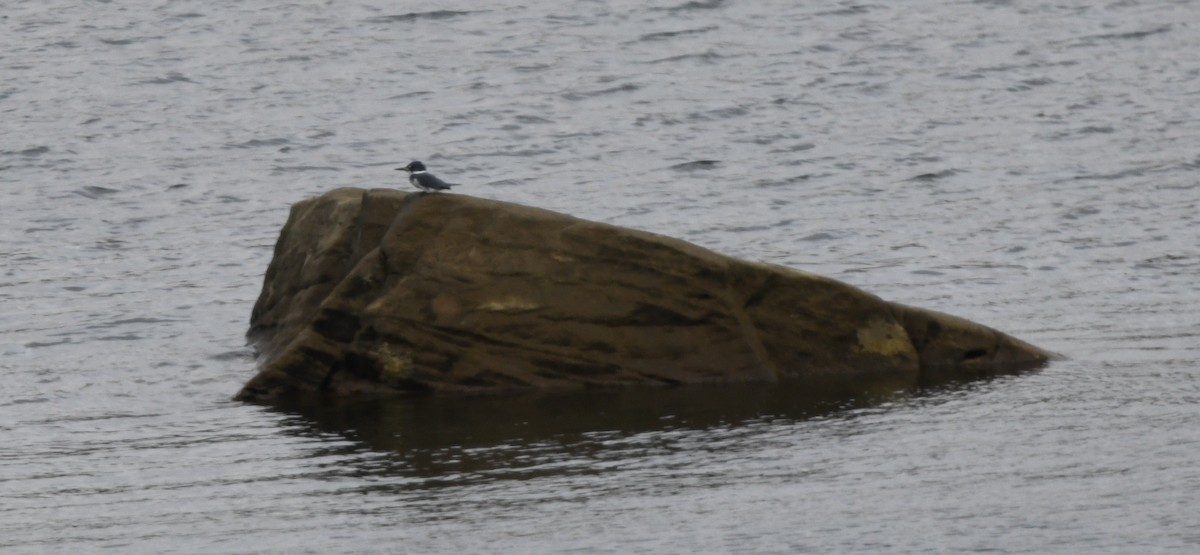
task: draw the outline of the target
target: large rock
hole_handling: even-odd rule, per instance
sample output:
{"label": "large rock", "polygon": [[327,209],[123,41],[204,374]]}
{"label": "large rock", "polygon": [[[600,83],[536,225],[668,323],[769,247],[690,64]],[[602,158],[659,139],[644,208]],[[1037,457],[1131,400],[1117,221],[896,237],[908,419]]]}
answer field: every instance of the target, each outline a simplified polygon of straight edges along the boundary
{"label": "large rock", "polygon": [[313,393],[341,395],[423,392],[493,392],[534,388],[569,388],[804,380],[816,387],[849,392],[913,386],[922,382],[1026,368],[1044,363],[1051,354],[992,329],[943,314],[889,303],[851,286],[827,278],[782,267],[736,260],[676,239],[582,220],[545,210],[452,194],[411,194],[390,190],[339,189],[295,204],[277,244],[247,335],[262,354],[260,371],[239,393],[240,400],[277,401]]}

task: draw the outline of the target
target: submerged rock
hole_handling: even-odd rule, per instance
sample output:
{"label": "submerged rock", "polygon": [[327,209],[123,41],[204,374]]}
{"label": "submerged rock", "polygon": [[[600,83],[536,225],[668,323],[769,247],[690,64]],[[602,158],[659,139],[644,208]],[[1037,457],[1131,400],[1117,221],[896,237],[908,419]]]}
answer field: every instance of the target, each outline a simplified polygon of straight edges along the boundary
{"label": "submerged rock", "polygon": [[338,396],[436,392],[496,392],[527,389],[607,387],[655,384],[806,381],[816,388],[853,392],[902,388],[925,382],[1023,369],[1045,363],[1051,354],[985,326],[940,313],[894,304],[835,280],[783,267],[737,260],[673,238],[579,219],[545,210],[465,196],[346,188],[296,203],[282,232],[247,334],[260,353],[260,372],[243,387],[238,399],[270,402],[316,393]]}

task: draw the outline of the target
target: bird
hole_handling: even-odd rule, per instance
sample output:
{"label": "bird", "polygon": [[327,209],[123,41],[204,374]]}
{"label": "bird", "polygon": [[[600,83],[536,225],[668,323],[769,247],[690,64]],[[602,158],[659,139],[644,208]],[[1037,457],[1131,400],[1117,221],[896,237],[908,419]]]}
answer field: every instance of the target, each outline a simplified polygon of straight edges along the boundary
{"label": "bird", "polygon": [[404,167],[395,169],[410,172],[409,181],[411,184],[424,192],[449,190],[454,184],[445,182],[432,174],[427,172],[424,164],[420,161],[413,161]]}

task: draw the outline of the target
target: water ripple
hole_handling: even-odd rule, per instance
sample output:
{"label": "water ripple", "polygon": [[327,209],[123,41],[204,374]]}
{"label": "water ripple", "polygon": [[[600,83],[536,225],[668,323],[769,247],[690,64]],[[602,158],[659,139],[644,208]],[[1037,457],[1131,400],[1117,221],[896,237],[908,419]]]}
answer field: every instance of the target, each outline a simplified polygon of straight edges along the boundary
{"label": "water ripple", "polygon": [[427,12],[413,12],[395,15],[370,17],[366,21],[373,23],[413,22],[423,20],[441,20],[455,18],[478,12],[447,10],[436,10]]}

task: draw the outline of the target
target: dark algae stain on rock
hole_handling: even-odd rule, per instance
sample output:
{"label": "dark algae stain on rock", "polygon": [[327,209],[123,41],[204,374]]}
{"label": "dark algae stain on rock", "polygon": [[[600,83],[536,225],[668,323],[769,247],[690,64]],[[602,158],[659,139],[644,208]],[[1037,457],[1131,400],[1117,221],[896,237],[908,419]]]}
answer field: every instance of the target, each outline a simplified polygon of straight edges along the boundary
{"label": "dark algae stain on rock", "polygon": [[435,393],[495,393],[519,391],[608,389],[632,386],[785,382],[828,391],[881,391],[1032,367],[1047,362],[1051,354],[987,327],[947,315],[895,304],[835,280],[782,267],[737,260],[670,237],[586,221],[541,209],[452,194],[426,195],[347,188],[296,203],[279,238],[247,334],[260,353],[260,370],[237,396],[242,400],[275,403],[310,395],[342,397]]}

